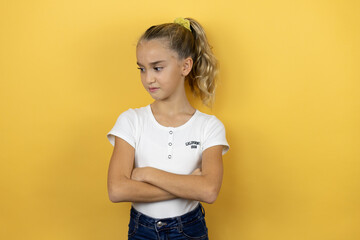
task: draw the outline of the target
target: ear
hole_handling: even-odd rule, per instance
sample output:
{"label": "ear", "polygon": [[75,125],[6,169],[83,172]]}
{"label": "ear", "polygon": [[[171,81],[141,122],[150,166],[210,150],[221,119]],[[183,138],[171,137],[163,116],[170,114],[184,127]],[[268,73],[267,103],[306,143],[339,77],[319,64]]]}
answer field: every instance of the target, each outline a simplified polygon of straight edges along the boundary
{"label": "ear", "polygon": [[189,74],[192,69],[193,65],[193,61],[191,57],[187,57],[189,58],[185,58],[182,62],[182,75],[185,77]]}

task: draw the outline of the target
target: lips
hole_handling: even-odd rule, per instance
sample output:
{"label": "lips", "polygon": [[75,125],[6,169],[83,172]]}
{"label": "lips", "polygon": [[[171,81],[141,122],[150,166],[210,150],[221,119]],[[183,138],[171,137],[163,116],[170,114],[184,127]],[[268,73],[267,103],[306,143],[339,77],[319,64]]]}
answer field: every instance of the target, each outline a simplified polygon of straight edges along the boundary
{"label": "lips", "polygon": [[152,87],[154,88],[149,88],[150,93],[151,92],[154,92],[158,90],[160,88],[158,88]]}

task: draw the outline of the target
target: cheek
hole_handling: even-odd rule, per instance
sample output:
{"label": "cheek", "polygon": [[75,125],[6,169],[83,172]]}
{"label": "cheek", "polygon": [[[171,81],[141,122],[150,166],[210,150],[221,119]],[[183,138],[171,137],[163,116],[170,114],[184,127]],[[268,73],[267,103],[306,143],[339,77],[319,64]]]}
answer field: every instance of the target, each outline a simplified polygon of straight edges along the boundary
{"label": "cheek", "polygon": [[182,77],[180,73],[178,72],[180,71],[177,71],[173,69],[174,70],[169,71],[165,73],[164,74],[163,79],[165,83],[166,81],[166,84],[170,86],[175,85],[180,81],[181,81]]}
{"label": "cheek", "polygon": [[145,87],[146,85],[146,81],[144,76],[142,75],[140,75],[140,79],[143,86]]}

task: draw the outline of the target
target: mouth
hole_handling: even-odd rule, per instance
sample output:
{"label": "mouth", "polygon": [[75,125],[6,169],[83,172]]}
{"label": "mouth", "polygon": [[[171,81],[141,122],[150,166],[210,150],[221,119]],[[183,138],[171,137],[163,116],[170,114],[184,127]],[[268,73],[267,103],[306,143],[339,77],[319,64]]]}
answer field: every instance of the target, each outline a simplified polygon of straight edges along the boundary
{"label": "mouth", "polygon": [[155,92],[160,88],[151,87],[150,89],[149,87],[149,92]]}

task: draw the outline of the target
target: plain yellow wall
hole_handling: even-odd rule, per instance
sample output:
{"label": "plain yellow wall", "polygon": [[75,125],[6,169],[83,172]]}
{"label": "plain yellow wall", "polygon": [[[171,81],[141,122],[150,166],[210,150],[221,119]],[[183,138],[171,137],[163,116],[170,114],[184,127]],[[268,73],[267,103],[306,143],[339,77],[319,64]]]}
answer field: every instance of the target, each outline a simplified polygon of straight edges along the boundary
{"label": "plain yellow wall", "polygon": [[203,24],[220,63],[221,72],[216,104],[212,110],[200,106],[198,101],[192,101],[200,110],[217,116],[225,124],[231,149],[224,157],[225,173],[222,190],[216,204],[204,206],[212,240],[360,240],[360,46],[360,4],[358,0],[310,1],[240,1],[192,1],[146,0],[128,1],[102,0],[95,1],[75,0],[46,1],[42,0],[0,0],[0,6],[0,199],[0,239],[65,240],[126,239],[129,210],[129,203],[115,204],[108,200],[106,185],[107,170],[112,148],[106,137],[120,113],[129,108],[145,106],[152,100],[142,88],[136,64],[135,47],[137,38],[150,25],[173,21],[177,17],[193,17]]}

